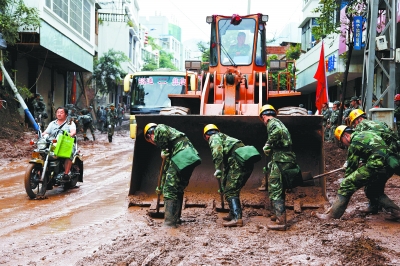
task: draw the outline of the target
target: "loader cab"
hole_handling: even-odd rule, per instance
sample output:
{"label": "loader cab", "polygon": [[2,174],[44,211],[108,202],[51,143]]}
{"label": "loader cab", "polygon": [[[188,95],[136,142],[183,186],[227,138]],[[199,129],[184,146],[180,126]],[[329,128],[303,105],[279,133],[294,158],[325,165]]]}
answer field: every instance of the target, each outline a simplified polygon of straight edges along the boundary
{"label": "loader cab", "polygon": [[[247,66],[246,70],[253,67],[252,66],[256,67],[258,71],[266,70],[266,50],[265,23],[269,17],[265,15],[257,14],[255,15],[244,16],[234,15],[232,17],[224,16],[217,16],[207,17],[207,22],[211,23],[210,66],[215,68],[219,65],[225,67],[236,67]],[[245,72],[252,72],[250,69]]]}

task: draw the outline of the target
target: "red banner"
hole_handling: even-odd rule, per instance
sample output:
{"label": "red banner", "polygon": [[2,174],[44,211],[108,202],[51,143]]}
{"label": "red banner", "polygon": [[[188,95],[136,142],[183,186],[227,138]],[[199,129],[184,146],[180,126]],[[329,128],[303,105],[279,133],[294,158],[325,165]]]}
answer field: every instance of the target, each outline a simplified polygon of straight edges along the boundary
{"label": "red banner", "polygon": [[314,76],[314,77],[317,81],[316,92],[316,106],[319,112],[319,114],[321,114],[322,104],[330,102],[329,101],[328,94],[328,90],[326,74],[325,60],[324,51],[324,44],[322,41],[320,57],[317,70]]}

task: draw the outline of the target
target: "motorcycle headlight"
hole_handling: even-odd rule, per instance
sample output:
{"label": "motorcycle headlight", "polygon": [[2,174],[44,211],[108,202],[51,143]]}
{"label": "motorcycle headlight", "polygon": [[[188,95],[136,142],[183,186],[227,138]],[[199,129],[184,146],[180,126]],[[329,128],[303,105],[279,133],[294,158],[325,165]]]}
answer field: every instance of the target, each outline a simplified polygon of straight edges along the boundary
{"label": "motorcycle headlight", "polygon": [[37,146],[39,150],[46,149],[47,145],[47,143],[45,139],[43,138],[41,139],[39,139],[37,143]]}

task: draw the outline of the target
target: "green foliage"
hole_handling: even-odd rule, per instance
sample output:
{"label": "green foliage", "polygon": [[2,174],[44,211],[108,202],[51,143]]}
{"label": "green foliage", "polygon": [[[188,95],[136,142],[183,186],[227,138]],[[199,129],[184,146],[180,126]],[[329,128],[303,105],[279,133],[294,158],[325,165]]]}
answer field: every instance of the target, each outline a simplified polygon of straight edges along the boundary
{"label": "green foliage", "polygon": [[286,58],[289,60],[296,60],[300,57],[301,53],[301,44],[297,44],[294,46],[290,46],[288,50],[286,52]]}
{"label": "green foliage", "polygon": [[39,13],[36,8],[30,8],[26,6],[22,0],[0,0],[0,31],[3,35],[3,37],[6,41],[8,45],[14,45],[19,39],[19,28],[21,27],[24,29],[29,29],[33,31],[37,29],[40,25]]}
{"label": "green foliage", "polygon": [[117,84],[125,77],[127,73],[122,70],[121,63],[124,62],[129,62],[129,58],[122,52],[111,49],[98,59],[94,59],[94,69],[92,77],[89,81],[94,79],[99,93],[103,94],[107,94],[114,91]]}
{"label": "green foliage", "polygon": [[142,71],[152,71],[157,69],[158,67],[157,63],[154,58],[149,58],[151,57],[144,59],[145,64],[142,69]]}
{"label": "green foliage", "polygon": [[[288,81],[290,83],[290,87],[293,91],[294,87],[293,70],[293,69],[293,64],[289,64],[287,68],[287,69],[280,70],[275,72],[269,72],[269,77],[273,83],[268,85],[273,87],[269,87],[269,90],[274,90],[274,91],[278,90],[278,75],[279,77],[279,90],[287,90],[287,85]],[[267,59],[267,65],[269,69],[271,59],[272,60],[278,60],[278,55],[272,54],[274,55],[270,55]],[[287,74],[283,73],[285,72],[290,72]]]}
{"label": "green foliage", "polygon": [[198,50],[202,53],[202,56],[201,60],[203,64],[202,63],[202,67],[201,65],[202,70],[208,70],[209,63],[210,57],[210,48],[205,45],[209,44],[208,42],[207,44],[201,41],[197,43]]}
{"label": "green foliage", "polygon": [[23,99],[27,99],[33,97],[33,93],[25,86],[20,86],[22,87],[17,87],[18,92],[21,96]]}
{"label": "green foliage", "polygon": [[172,62],[173,60],[173,54],[165,52],[164,50],[160,50],[160,56],[159,67],[162,68],[168,68],[173,70],[177,70],[177,69]]}
{"label": "green foliage", "polygon": [[318,24],[317,26],[313,26],[312,31],[313,36],[317,40],[323,39],[326,36],[333,33],[340,33],[340,30],[338,30],[340,23],[335,21],[335,15],[338,10],[338,5],[337,0],[321,0],[319,6],[312,11],[314,13],[318,13],[321,15],[316,19]]}

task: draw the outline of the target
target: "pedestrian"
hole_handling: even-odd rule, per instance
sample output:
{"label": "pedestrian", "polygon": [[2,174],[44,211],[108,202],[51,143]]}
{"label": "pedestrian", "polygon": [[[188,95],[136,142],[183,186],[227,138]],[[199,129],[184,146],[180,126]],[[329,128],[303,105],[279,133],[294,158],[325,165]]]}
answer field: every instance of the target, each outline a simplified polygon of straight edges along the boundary
{"label": "pedestrian", "polygon": [[35,98],[32,103],[34,110],[34,117],[36,122],[40,124],[41,130],[44,130],[45,124],[44,119],[47,119],[48,117],[46,110],[46,106],[44,102],[43,98],[39,93],[35,93]]}
{"label": "pedestrian", "polygon": [[326,142],[329,138],[329,128],[327,128],[331,114],[331,110],[329,108],[328,103],[323,103],[322,105],[322,109],[321,113],[323,117],[323,121],[324,135],[324,139]]}
{"label": "pedestrian", "polygon": [[163,194],[164,199],[165,213],[164,226],[169,227],[175,227],[183,221],[180,219],[183,202],[184,190],[188,186],[190,178],[195,167],[201,163],[201,161],[197,151],[185,134],[169,126],[162,124],[148,123],[144,129],[144,136],[147,141],[161,149],[161,157],[164,162],[164,166],[162,176],[161,188],[157,187],[156,192],[158,194]]}
{"label": "pedestrian", "polygon": [[353,110],[350,107],[350,102],[349,100],[345,100],[344,104],[344,108],[342,120],[342,125],[347,125],[349,126],[350,124],[348,120],[348,117],[350,113]]}
{"label": "pedestrian", "polygon": [[[364,191],[369,201],[371,213],[377,213],[379,206],[383,207],[390,215],[389,219],[397,220],[400,219],[400,209],[384,192],[385,185],[387,181],[393,174],[393,167],[398,166],[400,162],[394,157],[390,149],[379,135],[372,131],[367,131],[355,132],[348,126],[340,125],[335,132],[335,136],[343,145],[348,147],[347,160],[348,164],[345,170],[345,177],[341,182],[337,194],[337,199],[333,204],[328,214],[315,214],[319,218],[325,220],[333,218],[338,220],[344,214],[351,197],[359,188],[364,187]],[[390,158],[394,158],[393,162]]]}
{"label": "pedestrian", "polygon": [[395,123],[398,136],[400,137],[400,94],[396,94],[394,98],[395,107],[394,114]]}
{"label": "pedestrian", "polygon": [[[55,138],[54,134],[60,134],[59,130],[61,129],[69,134],[70,137],[75,137],[76,133],[76,126],[74,122],[68,118],[68,109],[64,107],[58,107],[56,111],[56,117],[57,119],[49,123],[48,127],[46,129],[43,133],[43,136],[49,135]],[[75,144],[71,153],[70,158],[66,158],[64,162],[64,171],[63,180],[68,181],[70,180],[70,168],[71,170],[73,156],[75,152]]]}
{"label": "pedestrian", "polygon": [[106,116],[105,111],[103,106],[98,106],[96,114],[97,118],[97,128],[100,132],[101,130],[101,135],[104,131],[104,125],[106,118]]}
{"label": "pedestrian", "polygon": [[285,190],[294,188],[301,184],[302,181],[301,170],[296,161],[296,156],[292,149],[292,141],[291,136],[287,128],[280,120],[276,118],[277,112],[272,105],[267,104],[262,107],[260,111],[260,118],[267,128],[267,133],[268,137],[265,145],[263,149],[266,156],[271,156],[271,160],[268,167],[269,174],[268,181],[268,192],[271,203],[276,216],[276,225],[267,225],[268,228],[274,230],[286,230],[287,227],[286,222],[285,195]]}
{"label": "pedestrian", "polygon": [[[221,184],[221,189],[220,193],[223,193],[226,201],[228,202],[230,210],[228,216],[223,218],[225,221],[222,226],[229,227],[243,226],[242,213],[242,209],[240,199],[240,191],[246,183],[252,172],[254,167],[254,162],[245,163],[240,160],[240,153],[241,147],[245,147],[242,141],[220,132],[216,125],[212,124],[209,124],[204,127],[203,134],[204,138],[209,144],[212,154],[214,165],[216,170],[214,174]],[[256,153],[261,158],[256,149],[253,147]]]}
{"label": "pedestrian", "polygon": [[117,113],[115,109],[115,105],[112,103],[108,106],[110,106],[110,110],[107,113],[107,125],[108,139],[110,144],[112,142],[112,138],[114,134],[114,130],[117,122]]}
{"label": "pedestrian", "polygon": [[358,109],[362,110],[362,106],[358,103],[360,103],[360,98],[356,96],[352,96],[354,97],[351,97],[350,103],[352,110],[357,109]]}
{"label": "pedestrian", "polygon": [[339,101],[335,101],[333,104],[330,118],[329,119],[329,124],[328,122],[327,127],[329,129],[328,140],[326,141],[330,142],[333,142],[334,138],[334,132],[337,126],[339,115],[340,102]]}
{"label": "pedestrian", "polygon": [[93,138],[93,141],[95,141],[94,128],[93,123],[93,119],[90,113],[85,114],[81,111],[80,116],[78,116],[79,123],[82,125],[82,129],[84,141],[90,140],[89,139],[87,136],[87,130],[89,129]]}
{"label": "pedestrian", "polygon": [[122,103],[119,103],[117,109],[117,118],[118,116],[117,124],[121,129],[122,125],[123,120],[125,111],[121,104]]}

